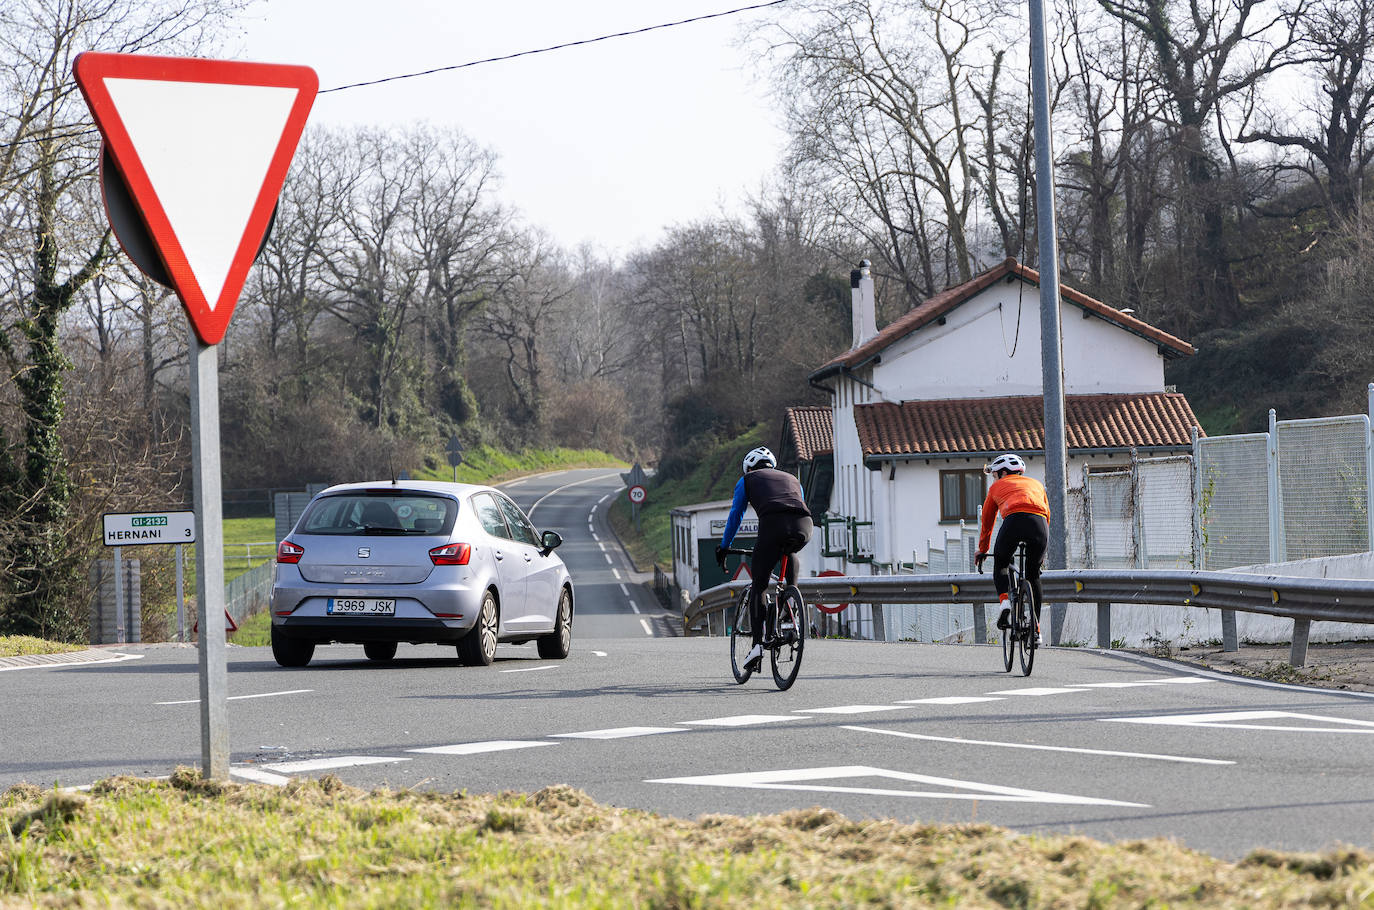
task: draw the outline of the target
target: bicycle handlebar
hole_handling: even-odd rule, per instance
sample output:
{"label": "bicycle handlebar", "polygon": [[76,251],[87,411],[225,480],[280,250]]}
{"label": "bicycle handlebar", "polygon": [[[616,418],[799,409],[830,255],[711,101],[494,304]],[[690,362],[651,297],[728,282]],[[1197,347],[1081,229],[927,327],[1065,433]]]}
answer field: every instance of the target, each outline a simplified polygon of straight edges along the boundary
{"label": "bicycle handlebar", "polygon": [[745,555],[752,555],[753,551],[752,549],[745,549],[733,547],[728,548],[722,548],[724,554]]}

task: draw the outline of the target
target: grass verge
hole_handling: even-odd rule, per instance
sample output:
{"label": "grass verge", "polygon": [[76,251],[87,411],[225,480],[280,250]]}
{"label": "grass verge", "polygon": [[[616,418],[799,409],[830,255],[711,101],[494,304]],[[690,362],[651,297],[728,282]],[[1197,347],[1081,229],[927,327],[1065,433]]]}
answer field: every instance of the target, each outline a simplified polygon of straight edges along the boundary
{"label": "grass verge", "polygon": [[180,769],[166,782],[112,777],[86,795],[15,786],[0,798],[0,905],[34,907],[106,906],[325,907],[757,907],[761,906],[880,907],[1208,907],[1351,906],[1368,899],[1374,888],[1370,854],[1351,849],[1311,855],[1258,852],[1237,863],[1221,861],[1162,839],[1105,845],[1083,837],[1022,835],[990,825],[909,825],[888,821],[854,821],[819,807],[763,817],[706,816],[690,821],[599,805],[578,790],[556,785],[531,794],[472,795],[354,790],[331,777],[293,782],[284,788],[204,781],[191,769]]}
{"label": "grass verge", "polygon": [[39,638],[28,636],[0,636],[0,658],[30,655],[61,653],[84,650],[85,645],[70,644],[47,641]]}
{"label": "grass verge", "polygon": [[477,446],[463,452],[463,462],[456,471],[441,458],[428,459],[431,465],[413,472],[414,479],[469,483],[492,484],[529,474],[562,469],[605,467],[629,468],[628,464],[612,455],[598,450],[561,448],[524,450],[520,452],[508,452],[485,446]]}

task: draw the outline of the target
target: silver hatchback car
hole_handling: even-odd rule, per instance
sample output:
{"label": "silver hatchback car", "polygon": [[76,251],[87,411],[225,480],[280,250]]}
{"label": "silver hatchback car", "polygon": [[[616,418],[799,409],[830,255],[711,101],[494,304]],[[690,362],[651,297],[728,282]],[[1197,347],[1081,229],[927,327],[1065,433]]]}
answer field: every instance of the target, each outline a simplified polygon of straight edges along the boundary
{"label": "silver hatchback car", "polygon": [[563,542],[555,531],[538,533],[523,511],[500,491],[490,487],[456,483],[409,481],[343,484],[327,488],[313,498],[290,533],[279,545],[273,586],[271,640],[274,658],[283,667],[306,667],[318,643],[361,643],[369,660],[392,660],[400,642],[454,644],[463,663],[490,665],[498,642],[536,642],[541,659],[562,659],[570,653],[574,604],[572,581],[563,562],[553,551]]}

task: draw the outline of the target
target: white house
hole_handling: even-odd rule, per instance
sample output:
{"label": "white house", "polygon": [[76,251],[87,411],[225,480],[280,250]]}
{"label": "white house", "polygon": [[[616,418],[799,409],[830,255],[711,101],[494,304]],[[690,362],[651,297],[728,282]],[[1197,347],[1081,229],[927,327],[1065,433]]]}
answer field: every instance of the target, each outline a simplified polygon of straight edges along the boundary
{"label": "white house", "polygon": [[[809,499],[824,501],[829,520],[818,546],[808,548],[804,570],[837,569],[854,575],[927,559],[928,549],[976,520],[987,487],[981,466],[995,453],[1014,450],[1027,459],[1029,474],[1044,478],[1039,293],[1037,271],[1011,259],[927,300],[878,332],[876,328],[871,278],[865,268],[852,272],[854,345],[810,374],[811,385],[829,390],[832,445],[815,440],[817,417],[807,408],[789,409],[783,435],[783,451],[793,439],[797,472],[806,480]],[[1196,419],[1186,398],[1164,387],[1164,362],[1194,353],[1192,345],[1071,288],[1060,287],[1069,484],[1081,485],[1083,471],[1122,466],[1131,453],[1189,453]]]}
{"label": "white house", "polygon": [[[673,545],[674,583],[692,599],[702,590],[722,583],[733,577],[740,561],[738,556],[731,556],[723,573],[715,562],[714,550],[722,538],[733,500],[720,500],[676,507],[670,511]],[[747,507],[734,541],[736,547],[751,549],[757,533],[757,517],[751,508]]]}

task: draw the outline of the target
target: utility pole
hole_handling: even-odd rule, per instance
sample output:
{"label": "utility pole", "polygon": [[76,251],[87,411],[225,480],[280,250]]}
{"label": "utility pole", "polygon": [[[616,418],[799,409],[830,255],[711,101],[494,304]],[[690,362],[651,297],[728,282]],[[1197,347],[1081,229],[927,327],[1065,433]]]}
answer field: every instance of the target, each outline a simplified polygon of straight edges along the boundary
{"label": "utility pole", "polygon": [[[1055,185],[1049,93],[1048,64],[1044,0],[1029,0],[1032,76],[1034,100],[1034,135],[1036,159],[1036,200],[1039,241],[1042,383],[1044,416],[1045,482],[1052,517],[1047,557],[1048,569],[1067,568],[1067,476],[1061,324],[1055,207]],[[1050,644],[1059,644],[1067,605],[1057,604],[1051,607]]]}

